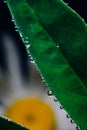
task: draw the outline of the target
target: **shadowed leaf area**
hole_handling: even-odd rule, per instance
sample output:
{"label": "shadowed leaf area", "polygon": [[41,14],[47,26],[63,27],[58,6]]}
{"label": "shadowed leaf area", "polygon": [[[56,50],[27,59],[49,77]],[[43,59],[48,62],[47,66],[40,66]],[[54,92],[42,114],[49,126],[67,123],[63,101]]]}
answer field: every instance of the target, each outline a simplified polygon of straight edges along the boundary
{"label": "shadowed leaf area", "polygon": [[19,125],[15,123],[10,120],[3,117],[0,117],[0,130],[5,130],[3,129],[8,130],[29,130],[25,128],[24,127]]}

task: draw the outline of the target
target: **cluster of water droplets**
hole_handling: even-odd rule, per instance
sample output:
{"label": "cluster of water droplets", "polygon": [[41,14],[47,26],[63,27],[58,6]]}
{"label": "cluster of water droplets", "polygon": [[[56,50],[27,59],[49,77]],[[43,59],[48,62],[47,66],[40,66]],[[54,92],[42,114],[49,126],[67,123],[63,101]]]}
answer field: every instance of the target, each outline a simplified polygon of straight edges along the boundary
{"label": "cluster of water droplets", "polygon": [[[72,124],[76,123],[71,119],[70,115],[67,114],[66,117],[68,119],[70,119],[70,123]],[[50,90],[48,90],[47,93],[48,96],[54,96],[53,92]],[[81,130],[79,126],[76,125],[76,130]],[[58,102],[59,101],[55,98],[54,97],[54,102]],[[60,105],[61,106],[59,106],[61,110],[65,109]]]}
{"label": "cluster of water droplets", "polygon": [[7,120],[8,122],[12,122],[12,120],[11,119],[6,117],[7,116],[1,116],[1,118]]}

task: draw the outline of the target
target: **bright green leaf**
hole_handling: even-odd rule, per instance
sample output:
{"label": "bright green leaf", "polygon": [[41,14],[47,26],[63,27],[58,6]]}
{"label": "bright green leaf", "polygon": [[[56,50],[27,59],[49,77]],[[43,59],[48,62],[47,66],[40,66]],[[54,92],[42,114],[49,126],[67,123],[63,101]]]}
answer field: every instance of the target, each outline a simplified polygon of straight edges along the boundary
{"label": "bright green leaf", "polygon": [[[87,105],[87,83],[86,79],[87,75],[87,66],[86,68],[87,60],[86,58],[87,54],[87,29],[86,25],[82,19],[73,11],[61,1],[59,0],[13,0],[7,0],[10,9],[18,27],[20,34],[21,32],[23,36],[22,38],[26,46],[28,51],[29,51],[35,62],[38,67],[41,74],[44,78],[48,85],[49,86],[65,109],[75,121],[81,128],[81,130],[87,130],[87,111],[86,113]],[[25,41],[28,40],[28,43]]]}

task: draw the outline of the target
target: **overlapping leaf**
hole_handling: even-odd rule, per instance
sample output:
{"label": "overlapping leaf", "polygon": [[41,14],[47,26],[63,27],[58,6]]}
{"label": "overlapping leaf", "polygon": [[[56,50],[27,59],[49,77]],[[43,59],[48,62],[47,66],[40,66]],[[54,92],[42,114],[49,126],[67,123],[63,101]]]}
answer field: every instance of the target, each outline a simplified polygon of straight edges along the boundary
{"label": "overlapping leaf", "polygon": [[[86,57],[87,55],[87,29],[86,25],[82,19],[73,11],[61,1],[59,0],[14,0],[16,1],[11,0],[7,0],[10,9],[18,27],[19,31],[19,32],[23,34],[23,40],[26,44],[27,49],[30,53],[39,69],[40,72],[49,86],[56,96],[60,102],[66,110],[81,128],[81,130],[87,130],[87,114],[86,110],[87,106],[87,83],[86,79],[87,75],[87,67],[86,69],[87,61]],[[28,40],[28,43],[25,41]]]}
{"label": "overlapping leaf", "polygon": [[22,126],[17,124],[6,118],[2,117],[0,117],[0,130],[29,130],[27,129]]}

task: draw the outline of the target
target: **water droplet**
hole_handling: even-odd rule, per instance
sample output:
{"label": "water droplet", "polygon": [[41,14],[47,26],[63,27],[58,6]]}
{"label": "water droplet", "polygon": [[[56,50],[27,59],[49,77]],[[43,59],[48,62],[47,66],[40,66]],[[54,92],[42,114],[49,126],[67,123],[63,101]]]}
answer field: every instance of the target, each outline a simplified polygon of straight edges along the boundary
{"label": "water droplet", "polygon": [[12,22],[14,22],[14,19],[12,19]]}
{"label": "water droplet", "polygon": [[60,109],[63,109],[62,105],[61,107],[60,105]]}
{"label": "water droplet", "polygon": [[57,45],[57,48],[59,48],[59,45]]}
{"label": "water droplet", "polygon": [[6,3],[6,1],[3,2]]}
{"label": "water droplet", "polygon": [[75,123],[73,120],[70,121],[72,124]]}
{"label": "water droplet", "polygon": [[69,118],[70,118],[70,115],[67,114],[66,117]]}
{"label": "water droplet", "polygon": [[42,79],[43,80],[44,80],[43,76]]}
{"label": "water droplet", "polygon": [[24,125],[23,124],[18,124],[22,126],[20,127],[24,127]]}
{"label": "water droplet", "polygon": [[22,37],[22,33],[20,33],[21,38]]}
{"label": "water droplet", "polygon": [[28,37],[25,38],[28,39]]}
{"label": "water droplet", "polygon": [[31,56],[30,57],[30,61],[32,61],[33,60]]}
{"label": "water droplet", "polygon": [[30,41],[25,41],[26,44],[30,43],[28,42]]}
{"label": "water droplet", "polygon": [[82,17],[82,21],[85,22],[85,21]]}
{"label": "water droplet", "polygon": [[27,50],[30,46],[31,45],[26,45]]}
{"label": "water droplet", "polygon": [[35,63],[33,59],[32,61],[29,61],[34,64]]}
{"label": "water droplet", "polygon": [[10,121],[12,120],[8,118],[9,123]]}
{"label": "water droplet", "polygon": [[16,32],[18,32],[18,29],[15,29]]}
{"label": "water droplet", "polygon": [[48,96],[52,96],[53,94],[53,92],[49,90],[50,91],[47,91]]}
{"label": "water droplet", "polygon": [[44,78],[42,78],[41,82],[45,84],[46,84],[46,80],[45,82]]}
{"label": "water droplet", "polygon": [[30,60],[30,52],[28,50],[28,54]]}
{"label": "water droplet", "polygon": [[57,102],[59,101],[55,98],[54,101]]}
{"label": "water droplet", "polygon": [[76,130],[80,130],[80,127],[78,126],[76,126]]}
{"label": "water droplet", "polygon": [[33,61],[32,57],[30,57],[30,62],[33,63],[34,63],[34,59]]}

